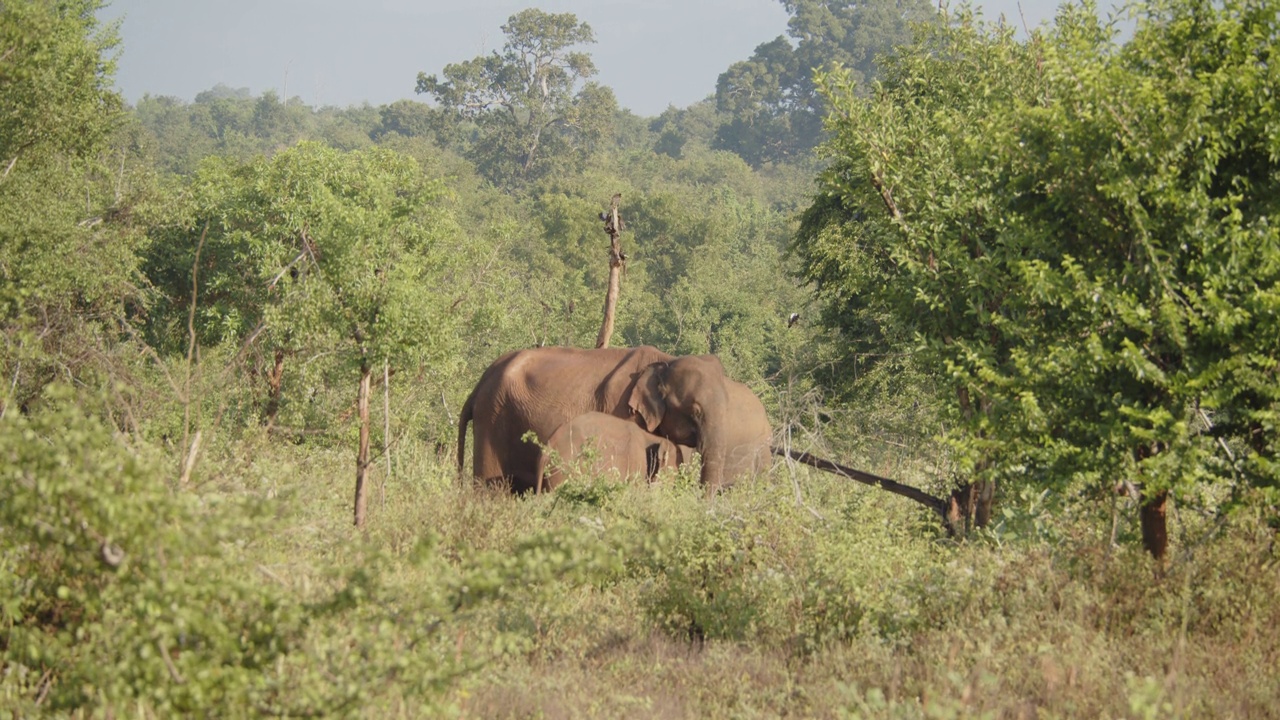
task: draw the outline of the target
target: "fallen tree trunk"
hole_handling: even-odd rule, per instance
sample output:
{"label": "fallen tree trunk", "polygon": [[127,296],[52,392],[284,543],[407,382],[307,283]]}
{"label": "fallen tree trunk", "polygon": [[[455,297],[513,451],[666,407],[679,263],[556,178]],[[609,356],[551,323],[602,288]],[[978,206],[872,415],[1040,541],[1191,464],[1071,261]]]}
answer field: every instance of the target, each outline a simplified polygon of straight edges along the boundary
{"label": "fallen tree trunk", "polygon": [[772,447],[772,453],[781,457],[788,458],[821,470],[846,477],[864,484],[879,487],[887,491],[915,501],[929,508],[939,515],[950,531],[951,527],[947,514],[947,501],[931,495],[917,488],[869,473],[844,466],[838,463],[813,456],[809,453],[794,450],[788,451],[782,448]]}

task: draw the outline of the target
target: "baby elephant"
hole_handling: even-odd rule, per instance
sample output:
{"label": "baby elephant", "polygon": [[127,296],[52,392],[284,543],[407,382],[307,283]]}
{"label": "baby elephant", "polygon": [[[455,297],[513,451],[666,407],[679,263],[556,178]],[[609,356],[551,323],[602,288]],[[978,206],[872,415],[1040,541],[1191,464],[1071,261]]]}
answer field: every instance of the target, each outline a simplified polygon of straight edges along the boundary
{"label": "baby elephant", "polygon": [[[597,474],[615,469],[622,478],[641,476],[651,480],[661,469],[675,467],[690,458],[691,448],[676,445],[666,438],[649,433],[633,421],[600,412],[588,412],[574,418],[560,426],[547,441],[546,448],[540,456],[537,469],[537,492],[554,489],[566,479],[565,469],[572,466],[586,449],[594,449],[596,458],[591,468],[585,470]],[[554,451],[558,461],[553,463],[548,451]]]}

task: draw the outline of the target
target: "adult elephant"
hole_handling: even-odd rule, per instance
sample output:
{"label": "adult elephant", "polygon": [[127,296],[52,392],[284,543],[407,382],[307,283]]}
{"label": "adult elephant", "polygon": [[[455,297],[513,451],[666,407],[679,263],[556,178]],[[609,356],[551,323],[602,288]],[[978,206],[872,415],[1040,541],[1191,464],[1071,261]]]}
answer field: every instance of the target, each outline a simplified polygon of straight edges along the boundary
{"label": "adult elephant", "polygon": [[522,440],[531,430],[542,445],[559,426],[583,413],[595,411],[639,422],[648,430],[679,444],[693,446],[702,456],[702,482],[710,494],[722,487],[729,446],[726,436],[731,429],[727,383],[722,364],[714,355],[674,357],[648,345],[634,348],[587,349],[548,347],[519,350],[504,355],[487,368],[464,404],[459,417],[458,469],[464,466],[466,426],[474,421],[473,471],[476,478],[488,482],[507,482],[514,493],[536,489],[540,445]]}
{"label": "adult elephant", "polygon": [[[755,474],[767,468],[772,460],[771,450],[772,432],[764,406],[755,394],[747,385],[726,377],[725,384],[727,406],[719,437],[724,449],[724,461],[720,488],[730,485],[740,478]],[[675,439],[688,437],[690,431],[685,427],[686,417],[683,413],[666,414],[646,412],[642,409],[637,415],[645,429],[660,436]],[[660,397],[663,393],[658,390],[662,384],[658,368],[643,370],[636,384],[648,387],[644,397]],[[703,455],[704,466],[708,459]]]}
{"label": "adult elephant", "polygon": [[772,431],[764,406],[755,393],[746,385],[731,379],[726,379],[727,396],[729,403],[729,421],[725,436],[727,450],[724,474],[729,481],[756,474],[768,468],[772,461],[771,447]]}
{"label": "adult elephant", "polygon": [[540,458],[537,471],[537,491],[552,490],[564,482],[567,472],[585,453],[592,457],[592,464],[588,471],[597,474],[615,471],[623,478],[640,477],[651,480],[661,469],[674,468],[688,458],[682,456],[682,447],[686,453],[692,449],[678,446],[665,438],[648,432],[631,420],[595,411],[577,416],[558,428],[548,440]]}

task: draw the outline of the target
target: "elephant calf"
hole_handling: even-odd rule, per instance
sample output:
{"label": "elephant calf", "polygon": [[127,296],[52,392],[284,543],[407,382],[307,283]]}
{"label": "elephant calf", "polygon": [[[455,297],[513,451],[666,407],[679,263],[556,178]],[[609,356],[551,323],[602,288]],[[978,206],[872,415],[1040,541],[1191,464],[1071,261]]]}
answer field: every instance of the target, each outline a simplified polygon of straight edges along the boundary
{"label": "elephant calf", "polygon": [[649,433],[631,420],[600,412],[586,412],[560,426],[549,438],[538,462],[537,473],[537,492],[554,489],[566,480],[566,472],[585,450],[594,449],[596,457],[591,467],[583,470],[598,474],[615,469],[622,478],[639,477],[651,479],[662,469],[675,467],[689,459],[692,448],[676,445],[666,438]]}

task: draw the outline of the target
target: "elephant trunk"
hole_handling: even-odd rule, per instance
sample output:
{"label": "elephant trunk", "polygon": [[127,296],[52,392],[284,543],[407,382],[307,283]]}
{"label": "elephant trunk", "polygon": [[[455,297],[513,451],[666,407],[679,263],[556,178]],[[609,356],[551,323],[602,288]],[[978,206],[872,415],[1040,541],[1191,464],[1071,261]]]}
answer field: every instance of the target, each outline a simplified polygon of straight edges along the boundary
{"label": "elephant trunk", "polygon": [[[466,436],[467,427],[473,418],[475,402],[475,397],[479,386],[469,394],[460,411],[458,423],[457,462],[457,471],[460,479],[463,475],[465,460]],[[478,443],[473,443],[476,447],[478,453]]]}
{"label": "elephant trunk", "polygon": [[702,457],[701,481],[709,496],[714,495],[723,486],[728,451],[729,421],[726,402],[721,398],[717,401],[704,404],[704,414],[699,428],[698,449]]}

